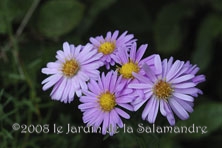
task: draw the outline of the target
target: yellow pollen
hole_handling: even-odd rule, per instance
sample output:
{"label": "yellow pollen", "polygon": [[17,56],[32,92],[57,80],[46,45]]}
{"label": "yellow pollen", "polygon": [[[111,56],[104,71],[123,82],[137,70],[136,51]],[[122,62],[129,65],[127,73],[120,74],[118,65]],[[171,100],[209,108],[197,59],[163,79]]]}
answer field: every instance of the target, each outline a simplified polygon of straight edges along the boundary
{"label": "yellow pollen", "polygon": [[79,70],[79,66],[77,62],[78,61],[76,61],[73,59],[66,61],[63,65],[62,71],[65,76],[70,77],[74,76],[78,71]]}
{"label": "yellow pollen", "polygon": [[132,74],[132,72],[138,73],[140,69],[137,63],[135,63],[131,61],[127,63],[126,63],[123,65],[122,66],[119,70],[119,72],[123,77],[127,79],[134,78]]}
{"label": "yellow pollen", "polygon": [[157,98],[166,100],[167,102],[168,97],[171,96],[171,95],[173,91],[173,90],[170,84],[162,80],[159,80],[155,85],[153,88],[153,92],[156,96]]}
{"label": "yellow pollen", "polygon": [[116,48],[115,43],[111,42],[105,42],[101,44],[98,51],[106,55],[113,53],[114,49]]}
{"label": "yellow pollen", "polygon": [[115,107],[116,103],[115,98],[116,100],[115,96],[116,95],[114,95],[107,91],[108,92],[103,93],[99,95],[99,102],[100,106],[103,111],[108,112],[110,111]]}

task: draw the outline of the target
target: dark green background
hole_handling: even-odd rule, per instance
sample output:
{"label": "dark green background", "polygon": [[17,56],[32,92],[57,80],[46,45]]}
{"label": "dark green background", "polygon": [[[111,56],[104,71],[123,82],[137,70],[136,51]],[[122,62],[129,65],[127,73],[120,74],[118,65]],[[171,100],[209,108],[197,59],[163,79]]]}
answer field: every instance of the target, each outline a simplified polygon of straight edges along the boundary
{"label": "dark green background", "polygon": [[[222,0],[158,0],[154,1],[144,0],[50,0],[1,0],[0,3],[0,148],[22,148],[28,147],[33,148],[64,147],[83,147],[98,148],[102,147],[117,148],[177,147],[181,148],[192,147],[221,147],[222,143],[222,71],[220,50],[222,49]],[[186,60],[190,60],[193,64],[197,64],[200,68],[199,74],[206,74],[206,81],[198,86],[203,90],[204,94],[195,99],[194,111],[189,119],[185,121],[176,120],[178,126],[184,125],[189,126],[193,124],[200,126],[207,126],[208,133],[204,134],[199,133],[193,134],[139,134],[135,132],[132,134],[125,134],[122,132],[112,137],[106,136],[99,134],[54,134],[52,128],[54,123],[63,126],[65,130],[68,123],[74,126],[84,126],[82,119],[82,114],[77,107],[79,102],[77,97],[71,104],[65,104],[51,100],[49,96],[51,89],[43,93],[41,82],[47,76],[41,73],[41,68],[45,67],[46,63],[55,60],[55,55],[57,50],[62,49],[62,42],[67,41],[76,45],[81,44],[86,44],[91,36],[105,35],[107,31],[115,31],[117,28],[121,33],[127,30],[136,36],[139,45],[148,43],[149,45],[146,55],[156,53],[160,54],[162,58],[168,58],[172,55],[175,59]],[[39,125],[50,124],[50,131],[48,134],[40,133],[30,133],[22,134],[21,130],[17,131],[12,130],[13,123],[32,125]],[[132,119],[123,121],[128,125],[136,128],[138,123],[142,123],[147,126],[153,126],[146,122],[141,120],[141,116],[142,108],[137,113],[131,113]],[[158,114],[156,125],[169,125],[164,117]]]}

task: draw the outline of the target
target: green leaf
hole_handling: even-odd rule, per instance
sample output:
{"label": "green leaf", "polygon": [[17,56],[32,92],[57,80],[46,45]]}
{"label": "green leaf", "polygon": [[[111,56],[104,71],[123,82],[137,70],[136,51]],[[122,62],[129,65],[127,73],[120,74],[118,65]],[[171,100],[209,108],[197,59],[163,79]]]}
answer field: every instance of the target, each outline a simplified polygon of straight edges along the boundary
{"label": "green leaf", "polygon": [[[201,138],[204,138],[210,135],[214,132],[218,130],[222,127],[222,117],[221,119],[222,113],[222,105],[221,103],[211,102],[207,102],[209,103],[205,103],[201,104],[195,108],[193,113],[190,114],[190,118],[188,120],[182,121],[178,121],[176,125],[174,126],[180,128],[180,134],[172,132],[173,133],[164,134],[161,139],[160,142],[161,146],[163,146],[167,148],[174,147],[178,147],[178,144],[182,141],[193,141],[197,140]],[[185,129],[183,134],[182,132],[182,127],[186,127],[187,129],[187,133],[185,133]]]}
{"label": "green leaf", "polygon": [[158,15],[155,25],[154,32],[154,36],[157,48],[157,51],[166,54],[171,54],[176,51],[179,50],[180,47],[183,39],[182,29],[179,23],[185,18],[192,15],[193,11],[192,8],[182,4],[169,4],[171,5],[166,5],[160,12]]}
{"label": "green leaf", "polygon": [[201,25],[199,30],[198,33],[195,46],[196,45],[194,53],[192,55],[192,62],[198,65],[202,71],[206,69],[209,66],[212,59],[213,53],[213,42],[216,37],[222,33],[222,17],[214,14],[210,14],[212,15],[207,16]]}
{"label": "green leaf", "polygon": [[102,12],[117,1],[118,0],[94,0],[90,6],[90,7],[85,17],[84,17],[82,25],[78,27],[77,33],[79,37],[80,36],[81,36],[85,34],[90,28],[98,16],[100,12],[101,13]]}
{"label": "green leaf", "polygon": [[[196,127],[198,126],[202,127],[202,131],[200,128],[198,133],[188,134],[184,134],[184,138],[185,137],[190,139],[203,137],[208,135],[220,128],[222,125],[222,117],[221,119],[222,113],[222,103],[210,102],[208,103],[204,103],[195,108],[193,113],[191,113],[190,118],[187,120],[178,122],[177,126],[186,126],[188,127],[193,125],[193,123]],[[206,130],[203,129],[206,127]],[[206,133],[204,132],[207,131]],[[195,128],[194,130],[196,130]]]}
{"label": "green leaf", "polygon": [[69,32],[75,28],[80,22],[82,18],[84,9],[84,6],[80,3],[76,1],[49,1],[44,4],[40,9],[40,11],[37,20],[37,27],[40,32],[44,35],[49,38],[57,38]]}
{"label": "green leaf", "polygon": [[7,27],[9,23],[16,22],[20,22],[23,18],[27,12],[29,7],[30,7],[33,1],[34,0],[15,0],[17,1],[11,0],[1,0],[0,3],[0,21],[1,19],[0,28],[0,33],[5,34],[3,33],[7,33]]}

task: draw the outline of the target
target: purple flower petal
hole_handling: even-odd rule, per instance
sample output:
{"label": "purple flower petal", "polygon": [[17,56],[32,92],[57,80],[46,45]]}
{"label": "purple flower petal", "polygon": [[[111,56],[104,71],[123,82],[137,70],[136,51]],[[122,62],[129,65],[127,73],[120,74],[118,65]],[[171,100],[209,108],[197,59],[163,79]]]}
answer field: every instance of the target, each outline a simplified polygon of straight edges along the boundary
{"label": "purple flower petal", "polygon": [[156,99],[152,96],[151,98],[147,103],[142,113],[142,119],[145,120],[149,113],[153,104],[154,104],[154,99]]}
{"label": "purple flower petal", "polygon": [[189,118],[189,115],[181,105],[174,99],[170,99],[169,102],[169,103],[172,109],[175,113],[181,120],[185,120]]}
{"label": "purple flower petal", "polygon": [[152,104],[151,109],[148,116],[148,120],[150,123],[154,123],[156,119],[159,108],[159,99],[154,99],[153,106]]}
{"label": "purple flower petal", "polygon": [[102,134],[105,135],[106,133],[107,128],[109,128],[109,113],[106,113],[106,115],[104,115],[104,118],[102,128]]}
{"label": "purple flower petal", "polygon": [[182,76],[171,80],[170,83],[180,83],[191,79],[195,76],[191,74],[187,74],[187,75]]}
{"label": "purple flower petal", "polygon": [[145,45],[141,45],[138,50],[137,53],[136,58],[136,62],[139,62],[143,56],[145,52],[147,47],[148,47],[148,44],[143,44]]}
{"label": "purple flower petal", "polygon": [[182,100],[193,102],[194,100],[194,98],[188,95],[180,93],[174,92],[173,95],[174,96]]}
{"label": "purple flower petal", "polygon": [[115,111],[121,116],[126,119],[129,119],[130,118],[129,114],[128,114],[122,110],[118,108],[115,108]]}

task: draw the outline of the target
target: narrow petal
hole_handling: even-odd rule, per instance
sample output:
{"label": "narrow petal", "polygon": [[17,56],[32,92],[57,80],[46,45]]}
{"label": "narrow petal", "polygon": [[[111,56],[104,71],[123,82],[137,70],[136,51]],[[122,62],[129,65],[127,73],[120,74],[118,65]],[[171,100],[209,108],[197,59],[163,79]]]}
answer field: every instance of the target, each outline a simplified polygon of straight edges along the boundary
{"label": "narrow petal", "polygon": [[129,104],[124,104],[126,103],[122,104],[123,103],[119,104],[118,105],[128,110],[133,111],[133,106]]}
{"label": "narrow petal", "polygon": [[156,56],[155,54],[154,63],[156,70],[155,74],[156,73],[157,74],[161,74],[162,72],[162,64],[160,56],[157,54]]}
{"label": "narrow petal", "polygon": [[181,120],[185,120],[189,118],[189,115],[186,111],[176,100],[172,98],[173,99],[169,99],[169,103],[172,109],[175,113]]}
{"label": "narrow petal", "polygon": [[47,82],[43,87],[43,89],[44,91],[48,89],[54,85],[60,80],[62,76],[58,75],[51,75],[53,76],[49,79],[51,80]]}
{"label": "narrow petal", "polygon": [[68,57],[71,55],[69,43],[68,42],[64,42],[63,44],[63,48],[65,56]]}
{"label": "narrow petal", "polygon": [[192,105],[191,105],[188,103],[186,103],[188,102],[180,99],[175,98],[180,105],[183,106],[184,109],[190,113],[193,112],[193,108]]}
{"label": "narrow petal", "polygon": [[71,81],[69,80],[67,80],[66,84],[62,97],[61,101],[63,101],[64,103],[68,103],[66,102],[70,103],[68,97],[71,86]]}
{"label": "narrow petal", "polygon": [[42,68],[42,73],[49,75],[50,74],[54,74],[61,73],[57,70],[59,69],[46,68]]}
{"label": "narrow petal", "polygon": [[110,92],[112,92],[113,93],[115,89],[116,85],[117,77],[117,72],[113,72],[113,73],[110,83]]}
{"label": "narrow petal", "polygon": [[119,31],[117,29],[113,34],[111,40],[114,41],[112,40],[117,40],[118,34],[119,36]]}
{"label": "narrow petal", "polygon": [[129,96],[125,95],[127,96],[118,97],[116,100],[117,103],[126,103],[133,102],[131,101],[135,98],[132,96],[131,96],[127,95]]}
{"label": "narrow petal", "polygon": [[164,107],[164,100],[162,98],[160,101],[160,111],[163,116],[166,116],[166,111]]}
{"label": "narrow petal", "polygon": [[187,83],[173,84],[172,83],[173,88],[190,88],[196,86],[196,84],[192,82],[187,82]]}
{"label": "narrow petal", "polygon": [[174,91],[176,92],[190,95],[194,95],[198,93],[198,88],[192,87],[194,88],[183,88],[185,89],[181,88],[183,89],[175,88]]}
{"label": "narrow petal", "polygon": [[150,123],[154,123],[156,119],[159,108],[159,99],[154,99],[153,106],[152,104],[151,109],[148,116],[148,120]]}
{"label": "narrow petal", "polygon": [[136,43],[134,43],[131,48],[130,53],[130,59],[134,61],[136,61]]}
{"label": "narrow petal", "polygon": [[88,103],[81,104],[78,106],[80,110],[90,109],[91,108],[95,108],[96,107],[96,103],[93,102],[91,103],[92,102]]}
{"label": "narrow petal", "polygon": [[134,111],[136,111],[149,99],[147,98],[143,100],[138,103],[133,105],[134,107]]}
{"label": "narrow petal", "polygon": [[138,74],[134,72],[133,71],[133,76],[141,82],[150,84],[154,84],[150,81],[151,80],[146,77],[140,74]]}
{"label": "narrow petal", "polygon": [[142,119],[145,120],[149,113],[154,102],[155,97],[154,99],[153,95],[151,98],[147,103],[142,113]]}
{"label": "narrow petal", "polygon": [[94,94],[99,95],[100,92],[102,91],[98,85],[95,80],[90,80],[90,83],[88,83],[89,90],[93,92]]}
{"label": "narrow petal", "polygon": [[166,116],[168,121],[172,127],[173,126],[175,125],[175,119],[173,113],[168,113]]}
{"label": "narrow petal", "polygon": [[106,113],[104,116],[103,124],[102,129],[102,134],[105,135],[107,130],[108,127],[109,129],[109,113]]}
{"label": "narrow petal", "polygon": [[129,84],[128,86],[129,88],[140,89],[148,89],[152,87],[153,85],[141,83],[137,83],[139,84]]}
{"label": "narrow petal", "polygon": [[91,38],[89,39],[92,44],[93,44],[97,47],[101,46],[100,45],[100,42],[94,38],[93,37],[89,37]]}
{"label": "narrow petal", "polygon": [[196,84],[198,84],[202,82],[206,81],[206,77],[203,75],[199,75],[195,77],[191,80]]}
{"label": "narrow petal", "polygon": [[178,83],[186,81],[191,79],[195,76],[191,74],[187,74],[187,75],[182,76],[175,79],[173,79],[169,82],[172,83]]}
{"label": "narrow petal", "polygon": [[174,96],[182,100],[193,102],[194,100],[194,98],[188,95],[180,93],[174,92],[173,95]]}
{"label": "narrow petal", "polygon": [[136,58],[136,62],[139,62],[143,56],[147,48],[148,44],[143,44],[145,45],[141,45],[138,50],[137,53]]}
{"label": "narrow petal", "polygon": [[67,78],[64,78],[58,88],[53,95],[53,98],[51,99],[60,100],[61,100],[62,95],[64,91],[67,81]]}
{"label": "narrow petal", "polygon": [[129,114],[128,114],[124,111],[118,108],[115,108],[116,112],[121,116],[126,119],[129,119],[130,118]]}
{"label": "narrow petal", "polygon": [[180,69],[182,62],[178,60],[172,65],[172,66],[166,76],[166,80],[169,81],[175,76]]}
{"label": "narrow petal", "polygon": [[144,71],[145,71],[147,76],[149,77],[152,82],[156,82],[157,80],[157,79],[154,73],[149,67],[147,64],[144,64],[143,67]]}

